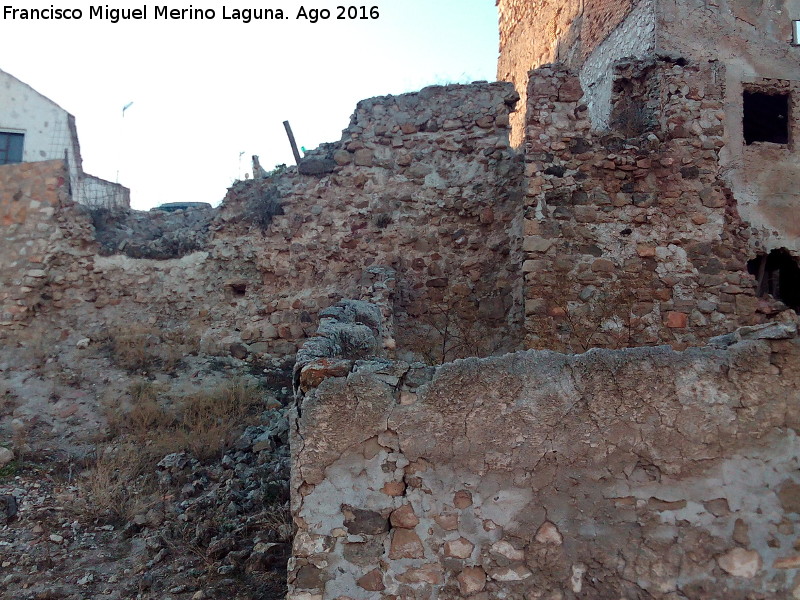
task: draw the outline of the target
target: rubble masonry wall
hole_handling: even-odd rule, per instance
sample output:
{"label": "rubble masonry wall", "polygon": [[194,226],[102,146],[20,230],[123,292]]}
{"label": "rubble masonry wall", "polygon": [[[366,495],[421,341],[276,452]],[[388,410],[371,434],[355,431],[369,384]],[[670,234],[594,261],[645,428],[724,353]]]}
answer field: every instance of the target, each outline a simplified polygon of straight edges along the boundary
{"label": "rubble masonry wall", "polygon": [[[20,328],[44,306],[61,300],[67,287],[75,283],[78,274],[86,265],[81,236],[85,237],[87,231],[81,231],[81,224],[71,208],[69,175],[64,161],[54,160],[0,166],[0,257],[0,329],[5,330]],[[70,271],[76,278],[66,276]]]}
{"label": "rubble masonry wall", "polygon": [[520,352],[497,358],[461,360],[434,368],[376,358],[352,361],[300,397],[291,441],[293,512],[299,528],[290,565],[290,600],[445,599],[468,598],[549,599],[605,598],[702,599],[786,598],[800,593],[797,546],[800,523],[798,372],[800,353],[794,321],[742,330],[707,347],[676,352],[667,347],[591,351],[578,356],[545,351]]}
{"label": "rubble masonry wall", "polygon": [[[431,362],[519,347],[522,310],[520,263],[521,220],[519,213],[522,163],[508,145],[509,115],[519,99],[509,83],[427,88],[417,93],[361,101],[341,142],[324,146],[304,161],[304,173],[312,166],[317,174],[301,174],[295,167],[273,177],[234,184],[211,224],[209,241],[195,252],[167,260],[135,259],[121,254],[98,256],[89,212],[68,209],[66,204],[51,206],[51,221],[67,210],[85,234],[81,243],[92,251],[66,274],[72,285],[70,298],[45,299],[38,308],[40,319],[51,318],[64,336],[101,337],[101,329],[116,326],[128,327],[134,314],[136,325],[148,328],[154,334],[179,327],[201,352],[227,354],[232,344],[243,344],[254,357],[290,357],[315,329],[320,311],[343,297],[358,297],[374,278],[371,269],[386,267],[396,271],[394,297],[399,345],[425,351]],[[63,239],[48,236],[49,252],[61,252]],[[270,222],[263,217],[273,201],[281,206]],[[13,269],[4,275],[4,288],[16,287]],[[37,227],[31,216],[21,228]],[[456,334],[458,322],[469,328]],[[35,180],[39,172],[22,171]],[[446,330],[449,341],[443,342],[440,332]],[[21,204],[42,201],[26,197]],[[17,326],[27,322],[19,315]]]}
{"label": "rubble masonry wall", "polygon": [[685,65],[653,60],[621,63],[615,72],[611,131],[593,131],[578,79],[572,72],[552,65],[532,72],[529,87],[526,168],[527,184],[524,231],[527,346],[581,351],[593,346],[620,347],[667,343],[679,348],[700,344],[712,336],[766,320],[777,308],[755,296],[753,277],[748,274],[746,261],[759,251],[761,243],[739,216],[736,203],[720,172],[719,153],[724,144],[723,127],[724,70],[716,63]]}

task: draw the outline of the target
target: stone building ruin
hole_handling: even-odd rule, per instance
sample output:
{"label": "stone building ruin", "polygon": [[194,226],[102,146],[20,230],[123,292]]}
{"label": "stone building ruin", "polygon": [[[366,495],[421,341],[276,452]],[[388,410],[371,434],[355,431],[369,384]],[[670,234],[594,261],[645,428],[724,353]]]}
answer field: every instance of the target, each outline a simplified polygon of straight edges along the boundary
{"label": "stone building ruin", "polygon": [[497,82],[424,88],[420,92],[362,100],[339,142],[323,145],[287,171],[233,185],[220,208],[192,223],[191,241],[154,256],[115,242],[101,253],[93,214],[71,201],[64,162],[35,163],[31,187],[19,194],[9,166],[0,166],[0,253],[0,338],[6,345],[27,344],[46,322],[59,343],[74,343],[136,316],[160,342],[172,331],[196,342],[195,352],[250,361],[291,361],[296,406],[291,408],[292,508],[297,531],[289,567],[290,600],[443,599],[800,598],[800,489],[798,307],[797,153],[800,51],[792,32],[799,6],[786,2],[663,0],[605,3],[499,0],[501,50]]}
{"label": "stone building ruin", "polygon": [[[767,453],[785,466],[731,464],[760,454],[757,445],[771,436],[741,428],[751,417],[722,415],[737,405],[752,409],[768,397],[791,414],[798,401],[797,381],[776,360],[796,331],[797,267],[797,236],[785,208],[795,205],[798,161],[793,144],[799,125],[791,100],[796,91],[800,53],[792,41],[792,10],[741,3],[646,2],[601,4],[499,0],[501,43],[498,77],[515,83],[522,105],[510,115],[511,142],[524,157],[521,232],[524,346],[544,351],[512,354],[492,361],[460,361],[434,368],[373,356],[349,355],[327,324],[319,328],[329,353],[308,342],[316,360],[299,363],[297,427],[294,434],[293,509],[298,521],[290,599],[364,598],[800,598],[795,545],[784,552],[779,531],[796,531],[786,505],[791,477],[771,483],[759,478],[768,473],[796,473],[795,431],[789,423],[778,424]],[[768,379],[736,372],[761,352],[771,353]],[[775,520],[742,534],[750,499]],[[730,469],[745,475],[747,491],[732,491],[726,471]],[[591,352],[575,357],[572,352],[633,346],[662,348]],[[346,422],[354,404],[359,423]],[[368,317],[354,320],[353,329],[371,322]],[[712,336],[742,325],[735,335]],[[712,340],[707,350],[686,349]]]}
{"label": "stone building ruin", "polygon": [[[500,0],[501,50],[497,77],[514,82],[527,104],[513,116],[512,141],[525,147],[529,183],[528,212],[537,215],[527,227],[540,230],[529,238],[526,322],[531,347],[559,327],[553,323],[587,307],[579,305],[603,286],[614,297],[633,291],[627,283],[614,292],[617,278],[643,281],[639,263],[655,258],[654,270],[665,269],[677,280],[670,294],[652,281],[647,292],[627,298],[630,313],[613,315],[627,344],[655,343],[658,318],[647,309],[653,301],[666,328],[705,327],[727,313],[740,322],[745,312],[768,311],[762,282],[751,298],[742,261],[756,261],[778,250],[797,256],[798,238],[792,209],[799,199],[794,186],[800,168],[794,144],[799,122],[796,111],[789,108],[800,74],[800,50],[793,40],[792,23],[798,16],[796,3],[759,4],[731,2],[709,5],[695,2],[539,3]],[[589,284],[558,299],[540,285],[554,254],[548,251],[552,242],[573,266],[571,279]],[[606,271],[601,286],[589,272],[604,273],[607,255],[616,255],[614,268],[623,273]],[[735,253],[714,256],[713,246],[721,243]]]}

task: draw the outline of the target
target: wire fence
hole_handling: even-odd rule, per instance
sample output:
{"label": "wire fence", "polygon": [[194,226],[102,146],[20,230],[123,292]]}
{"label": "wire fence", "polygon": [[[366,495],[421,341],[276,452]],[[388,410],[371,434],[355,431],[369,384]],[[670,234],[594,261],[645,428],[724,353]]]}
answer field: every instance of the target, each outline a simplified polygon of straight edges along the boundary
{"label": "wire fence", "polygon": [[130,207],[130,190],[122,185],[114,183],[86,174],[81,174],[78,179],[73,185],[72,195],[74,200],[80,204],[95,208],[106,208],[113,209]]}
{"label": "wire fence", "polygon": [[121,208],[130,206],[130,190],[123,186],[83,172],[81,164],[77,133],[74,120],[70,115],[60,115],[52,122],[50,146],[46,156],[50,159],[62,159],[66,161],[70,179],[72,197],[75,202],[94,208]]}

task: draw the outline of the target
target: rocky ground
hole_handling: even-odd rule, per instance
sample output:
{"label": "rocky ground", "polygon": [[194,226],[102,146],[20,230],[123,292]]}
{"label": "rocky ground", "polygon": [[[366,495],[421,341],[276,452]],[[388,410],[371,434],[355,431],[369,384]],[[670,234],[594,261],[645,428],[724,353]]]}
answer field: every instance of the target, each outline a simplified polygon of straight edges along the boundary
{"label": "rocky ground", "polygon": [[40,342],[4,346],[0,352],[0,598],[33,600],[103,598],[171,599],[208,598],[263,599],[282,598],[285,593],[286,567],[293,531],[288,502],[289,455],[286,405],[290,398],[290,365],[257,365],[230,357],[187,356],[170,367],[170,372],[121,369],[115,362],[113,344],[69,339],[42,348]]}

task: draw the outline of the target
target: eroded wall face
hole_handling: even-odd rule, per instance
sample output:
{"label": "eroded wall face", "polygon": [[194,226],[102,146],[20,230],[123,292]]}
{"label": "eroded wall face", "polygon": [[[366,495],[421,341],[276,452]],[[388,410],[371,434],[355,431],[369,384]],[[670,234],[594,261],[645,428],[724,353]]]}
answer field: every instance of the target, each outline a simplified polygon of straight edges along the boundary
{"label": "eroded wall face", "polygon": [[[797,151],[800,137],[800,78],[792,80],[784,76],[779,78],[746,77],[729,82],[725,109],[726,119],[726,145],[721,154],[721,163],[725,172],[725,177],[734,193],[739,211],[743,219],[754,227],[756,234],[768,248],[786,247],[797,256],[800,252],[800,218],[798,214],[800,195],[797,184],[800,179],[800,156]],[[744,94],[755,93],[784,97],[788,105],[788,114],[781,121],[787,135],[786,143],[763,141],[748,142],[743,134],[745,121],[750,117],[744,111]]]}
{"label": "eroded wall face", "polygon": [[[235,184],[212,224],[210,240],[197,242],[190,227],[175,245],[187,244],[197,250],[177,259],[158,260],[125,256],[123,247],[110,256],[92,256],[90,266],[75,263],[72,301],[44,301],[39,308],[41,318],[52,318],[57,327],[94,339],[106,328],[129,327],[131,315],[155,336],[174,327],[185,332],[186,342],[207,353],[228,355],[231,345],[241,344],[256,357],[293,356],[302,340],[316,329],[319,312],[342,297],[359,297],[373,267],[388,266],[396,271],[393,293],[399,347],[421,352],[431,362],[518,348],[522,318],[521,283],[519,268],[521,162],[508,147],[509,114],[518,99],[509,83],[429,88],[415,94],[373,99],[360,103],[342,141],[325,148],[303,167],[318,174],[300,175],[295,169],[273,178]],[[89,230],[81,242],[96,250],[89,213],[73,217]],[[273,201],[281,208],[270,222],[266,217]],[[14,287],[16,279],[10,275],[2,282]],[[34,196],[19,203],[36,202]]]}
{"label": "eroded wall face", "polygon": [[724,144],[724,70],[716,63],[686,66],[660,61],[640,61],[621,64],[615,74],[610,132],[593,131],[578,81],[572,74],[551,67],[532,72],[528,101],[528,134],[526,164],[529,187],[526,199],[525,240],[526,323],[529,346],[580,351],[593,346],[610,347],[668,344],[678,347],[697,344],[711,336],[765,320],[775,308],[755,296],[754,280],[747,270],[747,260],[754,257],[762,243],[739,217],[735,200],[720,167],[719,153]]}
{"label": "eroded wall face", "polygon": [[[532,0],[498,0],[500,40],[500,55],[498,63],[498,80],[512,82],[522,97],[524,108],[527,91],[528,71],[548,63],[561,62],[574,67],[580,66],[593,51],[623,20],[635,4],[630,0],[615,1],[603,0],[590,0],[582,2],[574,0],[536,2]],[[525,135],[524,109],[512,116],[512,129],[511,142],[514,147],[522,146]],[[633,39],[640,41],[634,34]]]}
{"label": "eroded wall face", "polygon": [[[756,339],[731,346],[674,352],[666,349],[597,350],[577,357],[535,350],[492,359],[459,361],[433,369],[378,361],[361,361],[347,377],[328,378],[301,400],[293,440],[293,510],[299,529],[290,566],[290,600],[496,598],[683,598],[702,599],[787,598],[799,592],[797,542],[800,529],[798,374],[800,348],[796,339]],[[749,333],[754,338],[783,338],[797,329],[792,322]]]}

